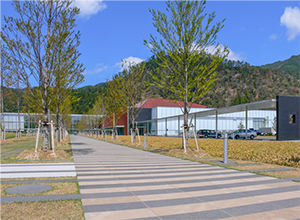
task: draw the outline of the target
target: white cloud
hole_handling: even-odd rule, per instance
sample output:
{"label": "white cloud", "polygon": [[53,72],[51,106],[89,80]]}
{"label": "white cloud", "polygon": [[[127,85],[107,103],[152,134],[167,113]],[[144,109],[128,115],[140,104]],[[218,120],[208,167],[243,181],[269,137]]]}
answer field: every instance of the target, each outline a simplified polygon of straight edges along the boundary
{"label": "white cloud", "polygon": [[295,8],[290,7],[286,7],[284,13],[281,17],[280,20],[280,24],[286,26],[288,30],[287,29],[288,40],[290,41],[296,38],[296,36],[300,34],[300,11],[298,7],[293,7]]}
{"label": "white cloud", "polygon": [[278,39],[277,34],[273,34],[268,37],[272,40],[273,40],[277,39],[277,37]]}
{"label": "white cloud", "polygon": [[117,63],[114,65],[120,67],[120,71],[124,71],[123,70],[128,68],[129,64],[134,65],[135,65],[144,61],[143,59],[137,57],[133,57],[131,56],[122,60],[124,61],[122,62]]}
{"label": "white cloud", "polygon": [[[97,74],[104,70],[108,68],[108,66],[104,66],[106,67],[98,67],[94,69],[86,71],[85,70],[83,74],[86,75],[90,75]],[[96,65],[98,66],[102,65],[100,64]]]}
{"label": "white cloud", "polygon": [[[240,60],[240,61],[244,59],[241,55],[241,53],[238,53],[240,54],[234,52],[230,49],[228,47],[229,53],[227,59],[234,60]],[[206,49],[207,53],[213,54],[215,51],[215,46],[208,46]],[[221,50],[224,49],[224,46],[222,45],[220,45]]]}
{"label": "white cloud", "polygon": [[90,17],[91,16],[97,14],[98,12],[103,10],[107,8],[107,5],[102,2],[104,1],[100,0],[75,0],[73,4],[79,8],[80,8],[80,14],[79,16],[83,18],[89,19]]}

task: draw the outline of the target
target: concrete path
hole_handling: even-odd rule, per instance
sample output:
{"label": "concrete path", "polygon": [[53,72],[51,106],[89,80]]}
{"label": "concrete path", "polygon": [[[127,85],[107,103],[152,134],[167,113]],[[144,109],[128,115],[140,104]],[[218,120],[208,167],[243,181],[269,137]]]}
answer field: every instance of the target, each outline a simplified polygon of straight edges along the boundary
{"label": "concrete path", "polygon": [[179,219],[270,219],[300,219],[300,184],[295,182],[282,180],[258,175],[247,172],[242,172],[188,161],[151,153],[122,146],[78,136],[71,136],[71,141],[84,211],[86,220],[97,219],[170,219],[174,220]]}
{"label": "concrete path", "polygon": [[32,163],[30,164],[1,164],[0,167],[0,178],[5,180],[5,178],[26,178],[47,177],[55,177],[72,176],[76,176],[75,166],[74,163]]}

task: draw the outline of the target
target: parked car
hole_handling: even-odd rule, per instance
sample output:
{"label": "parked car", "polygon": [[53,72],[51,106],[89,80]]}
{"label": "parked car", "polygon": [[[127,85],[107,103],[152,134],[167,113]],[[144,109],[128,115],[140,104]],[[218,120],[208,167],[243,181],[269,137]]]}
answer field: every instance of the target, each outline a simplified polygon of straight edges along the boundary
{"label": "parked car", "polygon": [[[232,133],[229,133],[228,136],[229,138],[234,139],[238,139],[242,138],[245,139],[246,135],[246,129],[239,129],[241,130],[237,130]],[[257,138],[257,136],[256,132],[249,130],[247,130],[247,139],[250,138],[250,139],[254,139],[256,136]]]}
{"label": "parked car", "polygon": [[258,135],[262,136],[266,136],[268,134],[260,130],[254,130],[257,134]]}
{"label": "parked car", "polygon": [[[213,130],[205,129],[203,130],[199,130],[197,133],[197,137],[200,138],[215,138],[216,136],[216,132]],[[221,138],[222,136],[222,134],[221,133],[217,133],[217,138]]]}

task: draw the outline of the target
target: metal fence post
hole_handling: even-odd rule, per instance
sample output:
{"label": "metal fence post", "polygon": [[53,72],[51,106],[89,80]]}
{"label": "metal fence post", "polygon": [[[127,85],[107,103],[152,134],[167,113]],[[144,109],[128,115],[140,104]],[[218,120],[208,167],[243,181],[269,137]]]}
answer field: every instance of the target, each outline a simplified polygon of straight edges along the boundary
{"label": "metal fence post", "polygon": [[228,134],[225,134],[224,137],[224,161],[222,162],[227,163],[228,163]]}
{"label": "metal fence post", "polygon": [[146,149],[146,139],[147,135],[148,134],[144,133],[144,149]]}

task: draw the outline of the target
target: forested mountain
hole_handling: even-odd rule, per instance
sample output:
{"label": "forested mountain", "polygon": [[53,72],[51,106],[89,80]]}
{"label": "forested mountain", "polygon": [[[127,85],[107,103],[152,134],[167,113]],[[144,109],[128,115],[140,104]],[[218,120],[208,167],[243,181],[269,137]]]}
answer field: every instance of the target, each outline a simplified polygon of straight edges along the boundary
{"label": "forested mountain", "polygon": [[[300,55],[296,56],[292,56],[289,60],[281,61],[275,63],[262,66],[251,66],[250,64],[238,61],[227,60],[220,64],[217,70],[219,79],[214,86],[202,99],[195,102],[212,108],[215,107],[223,107],[267,99],[276,98],[276,95],[299,96],[300,94],[300,80],[297,74],[292,74],[294,69],[299,69],[299,63],[295,60],[299,59]],[[80,114],[87,113],[89,109],[93,107],[97,97],[106,86],[106,83],[101,83],[94,86],[87,86],[80,88],[74,89],[74,95],[80,100],[72,105],[72,113]],[[13,89],[4,89],[4,109],[8,112],[16,112],[15,96],[8,94],[17,92]],[[170,94],[162,89],[152,87],[152,95],[156,97],[170,98]],[[155,61],[155,57],[150,57],[146,65],[147,72],[155,72],[153,71],[158,67]],[[21,100],[21,111],[26,113],[26,107]],[[146,76],[146,81],[151,82],[152,79],[149,73]]]}
{"label": "forested mountain", "polygon": [[299,55],[295,55],[286,60],[282,61],[278,61],[270,64],[267,64],[260,67],[262,67],[266,68],[277,69],[282,71],[287,74],[289,74],[297,78],[298,79],[300,79],[300,53]]}
{"label": "forested mountain", "polygon": [[282,71],[275,69],[269,69],[252,66],[246,63],[233,64],[233,61],[221,63],[218,69],[218,76],[220,79],[216,83],[213,89],[206,94],[200,102],[202,104],[212,107],[222,107],[239,104],[274,98],[276,98],[276,95],[299,96],[300,94],[300,80],[290,75],[282,73]]}
{"label": "forested mountain", "polygon": [[72,111],[74,114],[78,114],[87,113],[90,108],[92,108],[96,100],[98,95],[101,91],[101,88],[105,87],[105,83],[100,83],[93,86],[87,86],[79,88],[74,90],[74,95],[78,98],[80,98],[80,100],[72,105]]}

